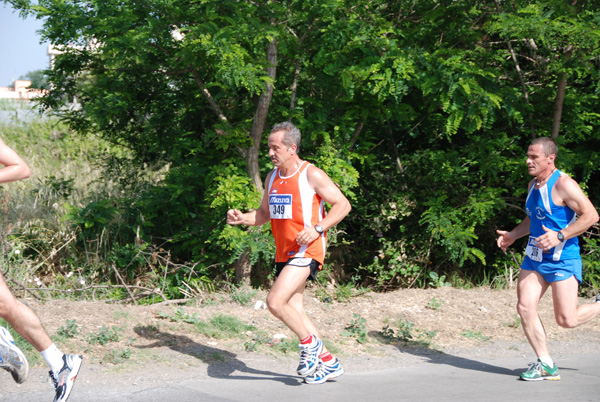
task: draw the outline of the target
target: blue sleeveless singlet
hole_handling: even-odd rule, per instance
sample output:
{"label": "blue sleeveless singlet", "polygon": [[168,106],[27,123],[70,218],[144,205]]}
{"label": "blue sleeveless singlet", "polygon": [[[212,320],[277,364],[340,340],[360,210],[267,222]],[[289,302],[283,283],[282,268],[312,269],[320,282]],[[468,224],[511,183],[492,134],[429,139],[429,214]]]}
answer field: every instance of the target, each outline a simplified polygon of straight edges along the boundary
{"label": "blue sleeveless singlet", "polygon": [[552,191],[555,184],[560,175],[565,174],[557,169],[551,176],[547,183],[537,190],[535,187],[535,181],[531,186],[526,201],[526,212],[531,221],[530,228],[530,235],[526,252],[527,256],[534,261],[542,262],[540,261],[548,262],[572,259],[580,259],[580,249],[577,237],[571,238],[561,243],[544,254],[535,244],[534,239],[544,234],[545,232],[542,225],[551,230],[556,231],[562,230],[573,223],[577,219],[576,214],[572,209],[567,206],[558,206],[553,203],[552,198]]}

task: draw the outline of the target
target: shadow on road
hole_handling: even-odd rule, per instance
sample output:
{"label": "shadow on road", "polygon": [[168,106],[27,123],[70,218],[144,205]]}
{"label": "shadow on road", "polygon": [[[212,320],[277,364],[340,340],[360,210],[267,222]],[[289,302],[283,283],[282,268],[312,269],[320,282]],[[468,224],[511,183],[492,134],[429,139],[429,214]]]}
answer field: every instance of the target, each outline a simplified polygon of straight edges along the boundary
{"label": "shadow on road", "polygon": [[[269,371],[259,370],[249,367],[243,361],[239,360],[235,354],[231,352],[209,346],[200,344],[185,336],[158,331],[155,327],[141,326],[137,326],[133,329],[138,335],[144,338],[156,341],[150,344],[136,347],[140,349],[147,349],[161,347],[167,347],[174,351],[188,355],[200,360],[207,365],[207,374],[212,378],[247,380],[277,381],[289,386],[301,386],[302,380],[298,377],[286,375]],[[245,375],[233,375],[234,372],[246,373],[263,377]]]}
{"label": "shadow on road", "polygon": [[[401,353],[408,353],[419,357],[428,359],[428,363],[449,365],[461,369],[479,371],[488,373],[505,375],[518,377],[523,370],[513,370],[503,367],[497,366],[471,359],[453,355],[443,352],[431,349],[418,344],[411,344],[411,342],[398,342],[393,344]],[[378,339],[382,339],[378,333],[372,332],[368,335]]]}

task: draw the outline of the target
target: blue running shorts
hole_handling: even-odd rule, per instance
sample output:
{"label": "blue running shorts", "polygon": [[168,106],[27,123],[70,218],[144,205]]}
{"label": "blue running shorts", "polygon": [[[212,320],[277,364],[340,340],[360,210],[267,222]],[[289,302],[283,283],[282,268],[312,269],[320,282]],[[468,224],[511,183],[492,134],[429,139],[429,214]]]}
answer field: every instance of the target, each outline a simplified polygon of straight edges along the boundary
{"label": "blue running shorts", "polygon": [[520,269],[531,271],[536,271],[549,283],[568,279],[569,278],[574,275],[578,282],[582,282],[582,259],[572,259],[556,261],[548,261],[544,260],[540,262],[534,261],[527,256],[526,255]]}

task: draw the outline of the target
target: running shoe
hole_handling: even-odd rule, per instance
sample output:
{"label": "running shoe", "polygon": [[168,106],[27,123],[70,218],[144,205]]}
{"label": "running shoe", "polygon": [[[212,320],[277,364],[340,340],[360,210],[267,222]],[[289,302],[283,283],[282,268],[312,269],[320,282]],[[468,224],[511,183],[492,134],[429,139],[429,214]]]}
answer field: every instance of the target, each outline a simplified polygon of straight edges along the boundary
{"label": "running shoe", "polygon": [[310,344],[306,345],[300,344],[300,360],[297,372],[299,375],[304,377],[314,373],[317,368],[319,360],[318,356],[322,353],[323,347],[322,341],[313,335],[313,340]]}
{"label": "running shoe", "polygon": [[305,382],[309,384],[320,384],[326,382],[326,381],[340,376],[344,374],[344,371],[338,359],[334,357],[332,361],[326,362],[319,361],[318,367],[314,373],[310,375],[305,377]]}
{"label": "running shoe", "polygon": [[551,367],[543,363],[538,359],[538,361],[534,363],[531,363],[527,371],[521,374],[521,379],[527,381],[554,380],[560,380],[559,370],[555,363],[553,367]]}
{"label": "running shoe", "polygon": [[29,367],[27,359],[21,350],[16,346],[13,338],[8,329],[4,327],[0,327],[0,367],[9,372],[15,381],[20,384],[24,382],[28,375]]}
{"label": "running shoe", "polygon": [[56,392],[54,402],[65,402],[68,398],[72,390],[76,378],[82,363],[82,356],[70,354],[65,354],[63,357],[64,364],[62,369],[58,373],[56,377],[52,371],[49,372],[49,376],[53,383]]}

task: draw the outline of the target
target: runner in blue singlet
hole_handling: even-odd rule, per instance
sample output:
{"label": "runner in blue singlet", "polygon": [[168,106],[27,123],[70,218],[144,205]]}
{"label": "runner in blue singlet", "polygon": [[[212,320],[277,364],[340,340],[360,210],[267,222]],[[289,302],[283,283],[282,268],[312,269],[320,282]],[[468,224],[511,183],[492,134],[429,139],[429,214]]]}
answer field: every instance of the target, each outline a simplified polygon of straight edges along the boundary
{"label": "runner in blue singlet", "polygon": [[578,305],[578,286],[582,279],[582,266],[577,236],[583,233],[599,220],[598,213],[576,181],[555,168],[555,160],[559,149],[551,138],[538,138],[532,142],[527,151],[527,165],[529,174],[535,177],[530,183],[526,204],[527,217],[511,231],[498,230],[497,244],[504,251],[519,238],[529,235],[526,250],[526,254],[519,275],[517,291],[518,300],[517,309],[522,321],[523,329],[528,340],[537,356],[537,361],[531,364],[528,370],[521,374],[521,379],[528,381],[549,380],[560,380],[559,369],[550,357],[544,328],[537,311],[539,301],[549,287],[552,287],[556,321],[561,327],[572,328],[590,321],[600,314],[600,294],[596,298],[596,302]]}

